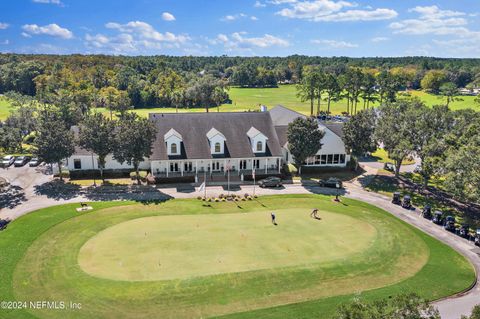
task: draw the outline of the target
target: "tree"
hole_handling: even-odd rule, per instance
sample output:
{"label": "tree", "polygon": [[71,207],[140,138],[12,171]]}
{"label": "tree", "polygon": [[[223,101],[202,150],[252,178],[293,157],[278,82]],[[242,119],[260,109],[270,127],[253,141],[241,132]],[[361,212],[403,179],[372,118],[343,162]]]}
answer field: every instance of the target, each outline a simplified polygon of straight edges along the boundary
{"label": "tree", "polygon": [[386,102],[390,103],[396,101],[396,95],[400,87],[400,83],[399,78],[386,70],[379,72],[376,77],[376,81],[378,86],[378,91],[380,98],[380,104]]}
{"label": "tree", "polygon": [[337,80],[336,76],[330,73],[327,73],[325,77],[325,92],[327,95],[327,114],[330,114],[330,111],[331,101],[338,101],[340,98],[341,93],[341,89]]}
{"label": "tree", "polygon": [[444,97],[446,98],[446,106],[448,107],[451,101],[459,101],[463,99],[461,99],[456,97],[459,93],[458,94],[458,89],[455,83],[449,82],[445,82],[447,83],[442,84],[439,89],[439,94]]}
{"label": "tree", "polygon": [[365,73],[363,77],[363,81],[360,95],[363,100],[363,108],[369,108],[370,104],[371,103],[376,101],[377,100],[375,87],[376,83],[376,80],[373,74],[369,73]]}
{"label": "tree", "polygon": [[56,163],[58,166],[60,180],[63,180],[62,171],[62,161],[72,155],[75,149],[73,132],[67,127],[58,111],[51,107],[40,111],[39,118],[39,123],[35,143],[38,157],[48,164],[52,164]]}
{"label": "tree", "polygon": [[471,315],[469,316],[462,316],[461,319],[480,319],[480,305],[476,305],[473,309]]}
{"label": "tree", "polygon": [[480,105],[480,94],[476,96],[474,100],[475,103],[479,105]]}
{"label": "tree", "polygon": [[424,188],[426,188],[431,177],[441,169],[445,160],[445,153],[447,148],[447,144],[445,139],[447,135],[452,129],[454,123],[454,119],[447,106],[435,106],[431,108],[426,107],[422,102],[414,99],[413,104],[414,110],[417,114],[412,124],[414,149],[416,154],[421,160],[421,166],[420,175],[422,176]]}
{"label": "tree", "polygon": [[103,172],[105,167],[105,160],[106,156],[112,153],[114,148],[114,122],[106,118],[100,113],[95,113],[95,114],[87,116],[81,124],[78,138],[78,142],[81,147],[97,155],[98,160],[100,175],[103,183],[105,181]]}
{"label": "tree", "polygon": [[7,152],[14,152],[21,149],[22,139],[22,135],[20,129],[13,127],[8,126],[0,124],[0,148]]}
{"label": "tree", "polygon": [[446,75],[444,71],[440,70],[431,70],[427,72],[426,72],[425,76],[422,78],[421,83],[421,87],[428,92],[430,92],[436,94],[439,92],[440,87],[446,80]]}
{"label": "tree", "polygon": [[340,306],[333,317],[335,319],[441,319],[438,310],[436,309],[425,300],[415,294],[404,294],[395,296],[392,298],[383,299],[368,303],[363,300],[357,298],[349,304],[345,304]]}
{"label": "tree", "polygon": [[136,173],[137,184],[140,184],[139,165],[145,158],[150,156],[152,152],[152,145],[155,139],[156,129],[153,123],[147,119],[141,118],[136,113],[125,113],[117,123],[117,127],[115,133],[114,142],[115,146],[113,150],[113,155],[114,159],[123,164],[125,162],[129,165],[133,166]]}
{"label": "tree", "polygon": [[120,91],[113,87],[105,87],[100,90],[100,96],[102,104],[110,111],[110,119],[113,119],[113,112],[117,110],[121,114],[125,113],[130,107],[130,103],[127,91]]}
{"label": "tree", "polygon": [[313,116],[314,112],[314,103],[316,96],[316,82],[315,84],[316,79],[314,73],[311,71],[307,71],[304,75],[300,83],[296,87],[297,91],[297,95],[301,100],[303,102],[310,100],[310,115]]}
{"label": "tree", "polygon": [[312,118],[307,118],[307,119],[299,117],[289,124],[287,130],[288,149],[292,155],[300,175],[301,173],[301,167],[307,158],[315,155],[322,146],[321,141],[325,133],[320,129],[316,120]]}
{"label": "tree", "polygon": [[385,105],[380,108],[380,114],[375,133],[375,138],[382,143],[390,158],[394,161],[395,169],[395,175],[398,179],[402,161],[409,155],[413,153],[414,149],[413,139],[414,135],[412,128],[416,115],[414,111],[415,107],[411,100],[402,100],[395,103]]}
{"label": "tree", "polygon": [[343,127],[344,135],[343,140],[349,152],[356,157],[361,156],[369,152],[373,152],[377,149],[377,144],[374,138],[376,123],[376,114],[374,110],[363,110],[354,115]]}

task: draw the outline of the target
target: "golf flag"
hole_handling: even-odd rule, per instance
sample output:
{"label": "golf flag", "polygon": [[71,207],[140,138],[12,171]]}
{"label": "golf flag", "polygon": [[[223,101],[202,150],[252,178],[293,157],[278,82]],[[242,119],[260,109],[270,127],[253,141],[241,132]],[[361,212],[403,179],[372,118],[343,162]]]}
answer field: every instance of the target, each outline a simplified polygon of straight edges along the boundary
{"label": "golf flag", "polygon": [[205,185],[206,187],[205,182],[203,182],[200,186],[198,190],[198,192],[201,192],[205,190]]}

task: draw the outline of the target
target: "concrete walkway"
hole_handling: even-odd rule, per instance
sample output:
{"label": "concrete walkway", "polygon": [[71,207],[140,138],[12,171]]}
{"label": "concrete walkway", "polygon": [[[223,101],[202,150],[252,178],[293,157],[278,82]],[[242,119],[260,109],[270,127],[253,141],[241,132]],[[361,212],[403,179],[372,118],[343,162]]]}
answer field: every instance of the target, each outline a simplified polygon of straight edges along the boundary
{"label": "concrete walkway", "polygon": [[[367,202],[381,208],[452,247],[470,260],[476,270],[478,278],[480,272],[480,266],[479,249],[470,242],[446,231],[420,216],[418,211],[408,211],[396,205],[391,204],[390,198],[363,189],[357,179],[350,182],[344,183],[345,189],[343,196]],[[43,195],[27,187],[25,194],[25,201],[11,208],[4,208],[0,210],[0,218],[7,218],[14,219],[35,210],[61,204],[89,201],[96,198],[100,200],[131,199],[136,200],[136,194],[127,195],[123,194],[120,198],[112,193],[110,198],[106,192],[96,197],[91,194],[78,194],[74,193],[69,197],[54,196],[56,194]],[[472,289],[461,295],[448,298],[434,303],[439,310],[443,319],[458,319],[463,315],[468,315],[476,304],[480,304],[480,288],[477,283]],[[246,193],[250,194],[265,195],[297,194],[320,194],[335,195],[338,190],[318,187],[313,183],[307,184],[290,184],[278,189],[261,189],[252,185],[232,186],[231,193],[241,195]],[[187,198],[193,198],[204,195],[198,192],[195,188],[183,185],[160,187],[150,193],[142,194],[142,199]],[[207,196],[216,197],[221,194],[227,194],[226,186],[212,186],[207,188]],[[377,173],[377,168],[372,165],[364,165],[365,173],[361,176],[363,184]]]}

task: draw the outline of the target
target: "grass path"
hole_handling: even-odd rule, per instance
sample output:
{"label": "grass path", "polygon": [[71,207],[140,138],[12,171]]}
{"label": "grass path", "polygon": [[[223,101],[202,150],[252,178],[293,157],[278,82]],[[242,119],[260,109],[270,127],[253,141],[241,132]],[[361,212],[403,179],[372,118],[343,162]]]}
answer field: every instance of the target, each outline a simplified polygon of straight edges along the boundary
{"label": "grass path", "polygon": [[[341,205],[333,203],[330,197],[315,195],[262,196],[257,201],[241,202],[241,210],[232,203],[212,203],[210,207],[202,206],[202,202],[195,200],[174,200],[158,205],[147,206],[122,202],[93,203],[93,212],[78,215],[73,209],[78,205],[67,205],[48,208],[24,216],[16,220],[1,234],[0,245],[0,300],[69,300],[83,303],[82,311],[68,313],[68,318],[114,318],[123,317],[148,318],[153,316],[165,318],[185,318],[226,314],[234,318],[306,318],[317,317],[328,318],[338,304],[351,298],[353,293],[360,291],[369,299],[406,291],[415,291],[430,300],[449,295],[464,289],[474,280],[474,273],[468,262],[452,249],[377,208],[351,199],[345,199]],[[113,226],[132,220],[141,220],[150,216],[201,218],[206,215],[222,219],[231,214],[246,216],[262,213],[266,215],[265,225],[269,224],[268,211],[284,209],[299,209],[302,217],[313,207],[318,207],[331,214],[356,219],[360,224],[367,223],[375,227],[376,235],[367,250],[360,250],[347,258],[332,259],[305,265],[288,265],[271,268],[181,279],[139,282],[103,279],[86,274],[78,264],[78,253],[90,239]],[[38,310],[31,313],[24,311],[6,312],[10,318],[59,318],[65,318],[65,312]],[[340,242],[344,233],[352,231],[351,226],[336,231],[341,237],[326,237],[318,245],[329,247],[329,239]],[[125,249],[124,254],[129,255],[132,251]],[[279,227],[285,227],[279,219]],[[191,264],[182,266],[196,267]]]}

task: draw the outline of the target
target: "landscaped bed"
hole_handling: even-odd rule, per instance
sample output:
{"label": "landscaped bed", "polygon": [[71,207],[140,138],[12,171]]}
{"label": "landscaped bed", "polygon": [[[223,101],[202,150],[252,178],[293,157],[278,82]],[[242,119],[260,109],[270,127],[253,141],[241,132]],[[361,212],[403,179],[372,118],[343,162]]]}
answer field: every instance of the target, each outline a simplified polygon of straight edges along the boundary
{"label": "landscaped bed", "polygon": [[[212,317],[224,315],[236,318],[296,318],[329,317],[338,304],[350,300],[359,292],[368,300],[404,292],[416,292],[427,299],[435,299],[453,294],[470,286],[475,278],[473,269],[466,259],[452,249],[376,207],[350,199],[342,199],[342,203],[333,202],[331,197],[318,195],[284,195],[262,197],[243,202],[205,202],[197,200],[172,200],[156,205],[146,205],[127,202],[108,202],[92,203],[93,211],[80,214],[76,212],[77,205],[56,206],[31,213],[16,220],[0,233],[0,299],[21,301],[44,300],[81,303],[82,310],[0,310],[10,318],[140,318],[144,317],[173,318]],[[320,220],[309,217],[312,208],[318,208]],[[276,212],[278,226],[273,225],[270,220],[270,212]]]}

